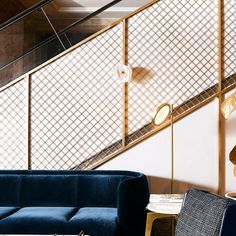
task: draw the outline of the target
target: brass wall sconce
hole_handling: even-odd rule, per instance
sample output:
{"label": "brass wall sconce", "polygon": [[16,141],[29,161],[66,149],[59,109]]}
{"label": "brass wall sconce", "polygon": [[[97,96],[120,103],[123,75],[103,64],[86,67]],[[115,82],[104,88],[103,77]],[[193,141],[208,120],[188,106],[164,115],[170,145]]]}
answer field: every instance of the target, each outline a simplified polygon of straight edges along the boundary
{"label": "brass wall sconce", "polygon": [[170,120],[171,128],[171,193],[173,193],[174,177],[174,140],[173,121],[173,105],[167,104],[169,103],[165,103],[161,105],[155,110],[152,121],[152,124],[156,127],[158,127],[165,123],[168,120]]}
{"label": "brass wall sconce", "polygon": [[[230,114],[236,110],[236,89],[233,94],[226,99],[221,105],[221,110],[222,114],[226,120],[227,119],[228,119],[230,115]],[[234,175],[236,178],[236,146],[234,146],[230,153],[229,158],[231,162],[234,166]]]}
{"label": "brass wall sconce", "polygon": [[231,113],[236,110],[236,89],[235,92],[224,101],[221,105],[221,111],[225,119],[228,119]]}
{"label": "brass wall sconce", "polygon": [[236,176],[236,146],[234,146],[234,147],[231,151],[229,157],[230,161],[234,164],[234,176]]}

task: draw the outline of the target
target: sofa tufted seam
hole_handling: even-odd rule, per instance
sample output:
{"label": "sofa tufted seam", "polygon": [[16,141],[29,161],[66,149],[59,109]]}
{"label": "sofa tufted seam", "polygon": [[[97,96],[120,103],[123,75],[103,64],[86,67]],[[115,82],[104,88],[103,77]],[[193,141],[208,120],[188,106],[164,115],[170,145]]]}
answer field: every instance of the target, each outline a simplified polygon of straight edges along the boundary
{"label": "sofa tufted seam", "polygon": [[81,176],[77,175],[77,182],[76,189],[77,187],[76,196],[76,204],[78,208],[80,207],[79,202],[79,187],[80,177]]}
{"label": "sofa tufted seam", "polygon": [[25,175],[22,175],[21,177],[20,175],[19,188],[19,194],[18,198],[19,206],[22,207],[22,183],[23,177]]}
{"label": "sofa tufted seam", "polygon": [[70,222],[73,217],[79,212],[80,208],[79,207],[77,208],[73,211],[74,212],[69,215],[71,216],[66,217],[67,222]]}

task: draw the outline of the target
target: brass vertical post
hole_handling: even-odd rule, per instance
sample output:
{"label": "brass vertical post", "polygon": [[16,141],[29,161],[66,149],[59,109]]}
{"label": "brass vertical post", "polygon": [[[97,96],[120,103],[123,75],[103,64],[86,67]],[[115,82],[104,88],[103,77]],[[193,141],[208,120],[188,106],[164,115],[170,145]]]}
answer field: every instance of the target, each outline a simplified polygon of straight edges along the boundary
{"label": "brass vertical post", "polygon": [[27,78],[27,140],[27,148],[26,153],[27,151],[27,161],[26,159],[27,165],[27,169],[30,170],[31,168],[31,77],[28,73]]}
{"label": "brass vertical post", "polygon": [[[171,117],[171,194],[175,193],[174,192],[174,129],[173,124],[174,126],[174,120],[172,119],[174,119],[173,115],[174,117],[173,110],[173,104],[171,104],[171,109],[170,113]],[[175,232],[174,223],[174,219],[172,216],[171,221],[171,235],[174,236]]]}
{"label": "brass vertical post", "polygon": [[172,195],[174,188],[173,190],[174,186],[174,136],[173,121],[173,105],[171,105],[171,114],[170,112],[171,116],[171,193]]}
{"label": "brass vertical post", "polygon": [[219,134],[219,181],[218,185],[219,187],[218,191],[220,195],[224,195],[225,191],[225,120],[222,115],[221,110],[221,103],[222,103],[224,99],[224,95],[222,93],[222,82],[224,78],[224,0],[218,0],[218,74],[219,86],[218,90],[219,94],[219,102],[218,106],[219,118],[218,130]]}
{"label": "brass vertical post", "polygon": [[[124,82],[123,85],[122,91],[123,95],[122,114],[122,147],[125,147],[126,145],[126,138],[128,134],[128,82]],[[126,19],[125,18],[122,22],[123,37],[122,38],[122,63],[126,65],[128,64],[128,20]]]}

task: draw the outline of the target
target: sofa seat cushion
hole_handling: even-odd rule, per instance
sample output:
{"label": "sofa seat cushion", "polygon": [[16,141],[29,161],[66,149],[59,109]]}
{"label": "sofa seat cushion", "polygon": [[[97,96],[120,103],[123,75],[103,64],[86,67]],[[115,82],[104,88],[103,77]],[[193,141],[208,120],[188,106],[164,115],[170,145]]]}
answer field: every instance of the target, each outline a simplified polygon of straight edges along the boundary
{"label": "sofa seat cushion", "polygon": [[82,230],[87,234],[91,236],[112,236],[117,235],[117,209],[115,208],[93,207],[84,207],[86,208],[82,208],[70,219],[68,227],[71,231],[67,233],[70,234],[75,234],[75,232],[80,232],[78,231]]}
{"label": "sofa seat cushion", "polygon": [[15,207],[0,207],[0,220],[6,217],[7,217],[12,214],[19,210],[19,208]]}
{"label": "sofa seat cushion", "polygon": [[1,220],[0,221],[0,225],[1,233],[6,234],[33,234],[37,231],[37,234],[52,234],[52,232],[56,234],[64,234],[66,225],[69,220],[78,210],[78,208],[68,207],[26,207],[20,209],[13,214]]}

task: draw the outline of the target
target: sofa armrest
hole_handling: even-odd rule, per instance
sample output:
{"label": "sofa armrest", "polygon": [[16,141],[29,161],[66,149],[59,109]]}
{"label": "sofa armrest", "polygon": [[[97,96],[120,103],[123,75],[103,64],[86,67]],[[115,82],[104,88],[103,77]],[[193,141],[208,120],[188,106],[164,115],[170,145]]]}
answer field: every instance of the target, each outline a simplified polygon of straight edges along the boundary
{"label": "sofa armrest", "polygon": [[149,199],[149,192],[147,179],[145,175],[141,175],[137,177],[133,177],[122,182],[121,183],[118,190],[118,201],[117,205],[118,211],[118,220],[120,227],[121,235],[134,236],[142,236],[144,235],[146,219],[146,212],[145,207],[147,206]]}
{"label": "sofa armrest", "polygon": [[231,205],[226,208],[226,209],[223,216],[221,228],[220,232],[220,236],[235,236],[236,234],[236,226],[235,222],[236,216],[236,205]]}

